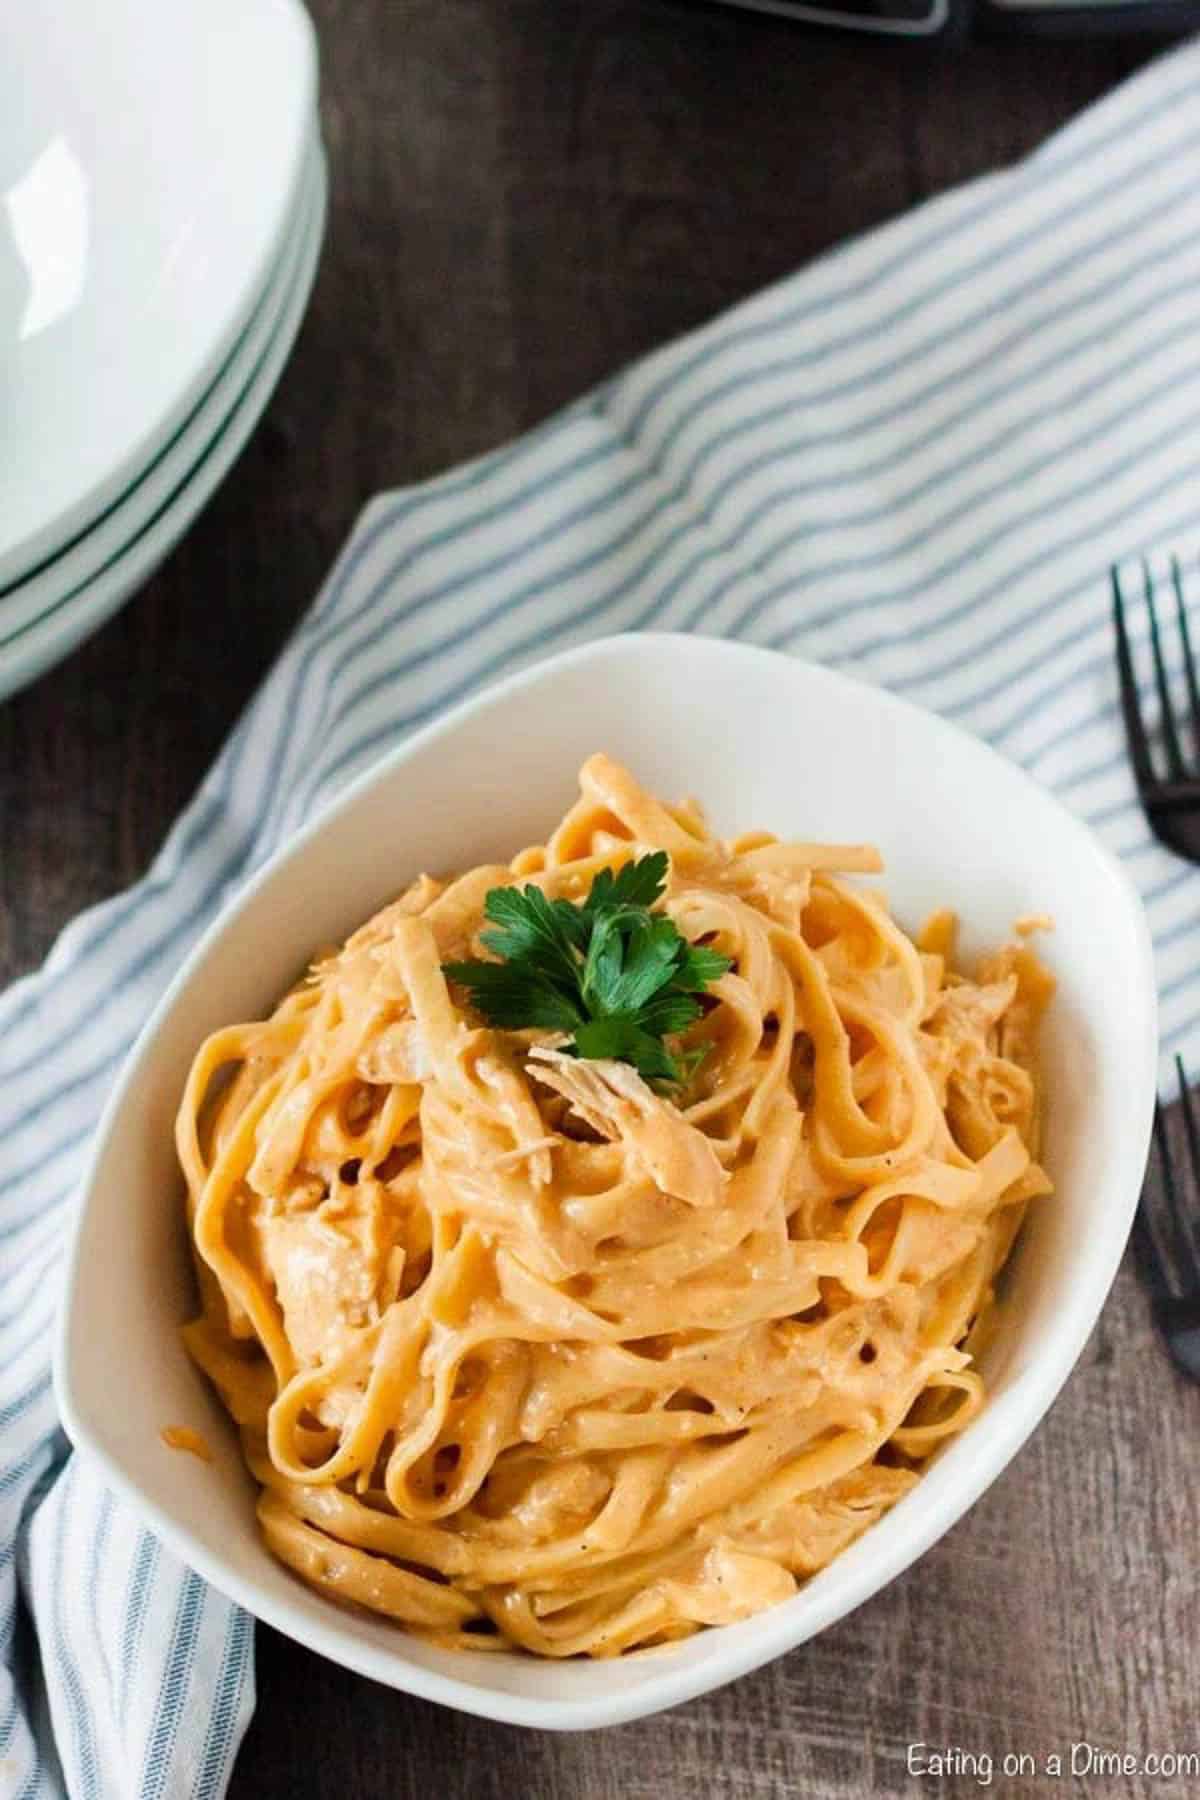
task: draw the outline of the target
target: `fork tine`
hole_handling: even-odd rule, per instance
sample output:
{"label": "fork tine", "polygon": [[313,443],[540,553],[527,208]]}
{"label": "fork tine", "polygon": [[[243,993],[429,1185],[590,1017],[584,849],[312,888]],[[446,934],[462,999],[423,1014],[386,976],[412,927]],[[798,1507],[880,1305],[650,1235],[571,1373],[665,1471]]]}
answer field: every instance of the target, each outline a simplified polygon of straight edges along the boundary
{"label": "fork tine", "polygon": [[1173,712],[1162,650],[1154,598],[1154,584],[1147,564],[1143,562],[1145,597],[1149,615],[1152,653],[1160,710],[1160,723],[1167,757],[1168,773],[1172,778],[1182,777],[1185,773],[1183,759]]}
{"label": "fork tine", "polygon": [[1131,1237],[1131,1242],[1138,1271],[1144,1284],[1154,1300],[1173,1299],[1175,1296],[1147,1218],[1145,1202],[1141,1201],[1135,1211]]}
{"label": "fork tine", "polygon": [[[1185,1289],[1200,1290],[1200,1258],[1197,1254],[1194,1234],[1187,1216],[1179,1202],[1177,1192],[1173,1190],[1168,1196],[1176,1236],[1182,1256],[1181,1268],[1185,1271]],[[1187,1083],[1182,1057],[1175,1058],[1190,1168],[1190,1189],[1194,1193],[1200,1180],[1200,1126]]]}
{"label": "fork tine", "polygon": [[1154,785],[1155,776],[1139,702],[1138,690],[1124,614],[1124,604],[1118,568],[1114,566],[1111,571],[1111,581],[1121,704],[1130,756],[1138,789],[1145,789]]}
{"label": "fork tine", "polygon": [[[1144,1191],[1135,1214],[1133,1238],[1134,1247],[1144,1279],[1155,1297],[1174,1296],[1174,1290],[1170,1273],[1170,1258],[1164,1255],[1151,1221]],[[1162,1186],[1167,1202],[1166,1209],[1173,1225],[1179,1213],[1175,1171],[1169,1143],[1165,1113],[1161,1102],[1156,1098],[1153,1125],[1154,1142],[1157,1149]]]}
{"label": "fork tine", "polygon": [[1177,557],[1173,557],[1171,569],[1179,629],[1182,646],[1191,717],[1193,759],[1200,762],[1200,689],[1190,637],[1183,587],[1182,571]]}

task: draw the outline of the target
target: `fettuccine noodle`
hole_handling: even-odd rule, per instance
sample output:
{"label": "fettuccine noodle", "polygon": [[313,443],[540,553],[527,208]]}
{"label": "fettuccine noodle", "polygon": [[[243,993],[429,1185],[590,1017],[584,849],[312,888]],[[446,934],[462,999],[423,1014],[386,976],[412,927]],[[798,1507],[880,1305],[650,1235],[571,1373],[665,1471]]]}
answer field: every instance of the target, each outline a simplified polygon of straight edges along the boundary
{"label": "fettuccine noodle", "polygon": [[[605,756],[583,766],[580,797],[545,846],[444,882],[423,877],[311,971],[268,1019],[216,1032],[196,1056],[177,1123],[203,1311],[184,1336],[239,1426],[269,1548],[314,1587],[448,1645],[599,1657],[670,1641],[783,1601],[915,1485],[922,1462],[979,1411],[984,1388],[971,1356],[1027,1202],[1051,1190],[1038,1162],[1037,1024],[1053,983],[1028,946],[1013,944],[984,959],[969,978],[953,971],[954,918],[940,913],[911,941],[876,894],[843,878],[880,868],[869,848],[779,842],[763,831],[719,842],[695,804],[664,807]],[[683,936],[732,958],[684,1043],[710,1049],[677,1104],[652,1091],[628,1064],[568,1057],[548,1033],[484,1028],[442,975],[442,962],[478,953],[484,895],[495,886],[536,883],[549,897],[584,898],[597,871],[659,848],[671,858],[663,906]]]}

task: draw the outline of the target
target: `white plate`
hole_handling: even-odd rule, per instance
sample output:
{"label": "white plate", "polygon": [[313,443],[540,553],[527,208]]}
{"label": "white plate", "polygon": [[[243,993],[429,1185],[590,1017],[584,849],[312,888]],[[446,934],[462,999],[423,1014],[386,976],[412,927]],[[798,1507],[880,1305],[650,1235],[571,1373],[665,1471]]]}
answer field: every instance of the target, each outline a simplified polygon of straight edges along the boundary
{"label": "white plate", "polygon": [[[69,1435],[184,1560],[260,1618],[339,1663],[407,1691],[501,1720],[564,1730],[617,1723],[693,1697],[791,1649],[868,1599],[941,1536],[998,1475],[1045,1412],[1082,1349],[1114,1276],[1139,1194],[1155,1096],[1155,998],[1149,939],[1139,901],[1121,870],[1081,823],[1021,772],[957,728],[881,691],[792,658],[718,640],[649,635],[596,642],[510,679],[415,735],[360,780],[245,887],[191,955],[131,1053],[102,1122],[77,1216],[56,1365],[58,1402]],[[557,1664],[508,1653],[453,1653],[415,1640],[380,1618],[341,1610],[301,1583],[269,1555],[256,1530],[253,1488],[227,1417],[182,1350],[177,1329],[195,1305],[171,1126],[191,1057],[211,1029],[267,1011],[319,944],[338,940],[420,871],[503,858],[544,836],[573,798],[578,764],[600,746],[625,761],[658,794],[703,796],[720,831],[764,825],[787,835],[879,843],[887,860],[886,889],[901,918],[913,923],[937,904],[959,907],[968,925],[967,952],[1002,939],[1018,914],[1049,909],[1059,924],[1047,952],[1061,983],[1044,1044],[1049,1101],[1046,1158],[1058,1192],[1034,1208],[1015,1254],[996,1338],[983,1361],[990,1394],[979,1416],[941,1454],[913,1492],[790,1600],[745,1622],[707,1631],[650,1656]],[[157,1434],[167,1423],[196,1427],[216,1446],[211,1467],[164,1449]]]}
{"label": "white plate", "polygon": [[71,547],[42,565],[34,575],[0,592],[0,665],[5,647],[38,618],[91,580],[131,543],[171,499],[210,450],[249,384],[278,325],[297,275],[316,198],[320,146],[315,137],[306,155],[304,182],[277,261],[251,321],[211,387],[149,471],[124,494]]}
{"label": "white plate", "polygon": [[30,622],[10,633],[0,598],[0,699],[29,683],[103,623],[135,589],[145,582],[205,505],[247,441],[272,394],[302,321],[317,265],[325,219],[327,178],[324,157],[318,146],[307,217],[298,225],[295,266],[272,328],[266,332],[241,394],[195,463],[136,537],[122,547],[92,579],[53,602]]}
{"label": "white plate", "polygon": [[153,459],[208,385],[252,314],[296,204],[315,103],[316,57],[312,27],[297,0],[176,0],[158,7],[139,0],[43,0],[4,8],[4,103],[0,110],[0,354],[4,399],[0,414],[0,583],[13,582],[85,528]]}

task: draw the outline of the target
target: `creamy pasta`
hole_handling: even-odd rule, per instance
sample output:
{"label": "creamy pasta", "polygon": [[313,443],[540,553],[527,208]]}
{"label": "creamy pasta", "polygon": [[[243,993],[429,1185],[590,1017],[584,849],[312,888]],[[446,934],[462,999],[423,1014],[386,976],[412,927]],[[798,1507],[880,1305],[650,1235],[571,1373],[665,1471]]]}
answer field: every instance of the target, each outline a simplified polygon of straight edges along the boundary
{"label": "creamy pasta", "polygon": [[[1029,946],[1015,943],[958,972],[953,916],[940,913],[910,940],[876,892],[849,879],[881,868],[870,848],[712,836],[696,803],[666,807],[600,754],[583,765],[579,798],[544,846],[446,880],[423,876],[313,969],[266,1020],[219,1030],[196,1055],[177,1122],[203,1310],[184,1337],[239,1427],[267,1545],[306,1582],[448,1645],[599,1657],[668,1642],[783,1601],[915,1485],[925,1459],[979,1411],[984,1387],[971,1359],[1027,1201],[1051,1191],[1038,1161],[1037,1026],[1053,984]],[[625,1062],[574,1057],[549,1030],[498,1031],[482,1023],[441,965],[478,952],[485,896],[493,888],[535,883],[548,897],[581,900],[597,873],[653,849],[670,857],[662,910],[690,943],[714,946],[728,958],[683,1046],[706,1051],[683,1089],[658,1092]]]}

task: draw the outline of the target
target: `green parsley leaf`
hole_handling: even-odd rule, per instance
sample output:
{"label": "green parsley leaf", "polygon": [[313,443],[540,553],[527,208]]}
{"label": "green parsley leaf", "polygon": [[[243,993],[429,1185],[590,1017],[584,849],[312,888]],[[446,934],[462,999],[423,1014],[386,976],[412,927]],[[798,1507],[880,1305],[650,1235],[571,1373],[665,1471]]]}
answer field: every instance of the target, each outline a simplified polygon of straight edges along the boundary
{"label": "green parsley leaf", "polygon": [[582,1023],[586,1015],[551,983],[520,964],[477,960],[443,965],[446,977],[465,986],[470,992],[472,1003],[492,1024],[505,1029],[520,1029],[531,1027],[570,1032]]}
{"label": "green parsley leaf", "polygon": [[535,961],[544,977],[562,983],[570,993],[576,985],[576,948],[583,948],[578,911],[569,901],[551,902],[533,885],[523,889],[507,888],[491,889],[485,899],[485,915],[499,928],[481,933],[482,943],[508,962]]}
{"label": "green parsley leaf", "polygon": [[651,915],[643,910],[624,908],[619,911],[599,913],[594,923],[582,976],[583,994],[593,1015],[635,1013],[673,977],[683,940],[669,917]]}
{"label": "green parsley leaf", "polygon": [[594,918],[599,911],[627,907],[649,908],[660,898],[665,888],[668,865],[668,853],[660,851],[625,864],[615,875],[607,868],[597,873],[588,896],[581,910],[586,918]]}
{"label": "green parsley leaf", "polygon": [[660,1037],[676,1034],[683,1031],[702,1016],[702,1007],[693,994],[667,991],[658,994],[640,1010],[639,1018],[642,1028]]}
{"label": "green parsley leaf", "polygon": [[699,995],[732,966],[730,959],[708,947],[690,945],[667,915],[650,911],[666,889],[667,853],[658,852],[627,863],[617,872],[599,871],[583,904],[548,899],[536,886],[493,888],[485,898],[485,914],[493,928],[481,933],[481,943],[500,960],[471,959],[442,965],[448,978],[466,988],[473,1006],[495,1027],[514,1030],[535,1027],[570,1034],[567,1051],[587,1059],[613,1058],[631,1063],[649,1083],[677,1087],[694,1073],[708,1046],[671,1050],[664,1041],[687,1029],[703,1015]]}
{"label": "green parsley leaf", "polygon": [[675,979],[675,985],[686,992],[702,992],[732,966],[730,959],[706,946],[686,944]]}
{"label": "green parsley leaf", "polygon": [[675,1084],[680,1080],[678,1065],[659,1038],[642,1029],[632,1016],[619,1014],[591,1020],[578,1029],[574,1044],[575,1053],[582,1058],[593,1060],[606,1058],[630,1062],[647,1081]]}

